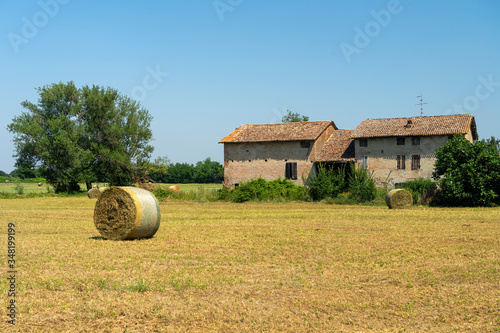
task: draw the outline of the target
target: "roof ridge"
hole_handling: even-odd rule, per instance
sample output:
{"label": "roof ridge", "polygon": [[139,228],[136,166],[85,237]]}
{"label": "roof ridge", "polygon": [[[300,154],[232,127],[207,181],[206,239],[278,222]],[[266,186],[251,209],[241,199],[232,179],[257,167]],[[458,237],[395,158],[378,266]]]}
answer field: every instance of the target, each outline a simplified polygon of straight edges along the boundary
{"label": "roof ridge", "polygon": [[472,116],[473,118],[473,114],[468,113],[467,114],[463,114],[443,115],[438,115],[424,116],[420,116],[400,117],[396,117],[376,118],[368,118],[362,121],[362,122],[368,120],[375,120],[394,119],[407,119],[422,118],[441,117],[446,117],[465,116]]}

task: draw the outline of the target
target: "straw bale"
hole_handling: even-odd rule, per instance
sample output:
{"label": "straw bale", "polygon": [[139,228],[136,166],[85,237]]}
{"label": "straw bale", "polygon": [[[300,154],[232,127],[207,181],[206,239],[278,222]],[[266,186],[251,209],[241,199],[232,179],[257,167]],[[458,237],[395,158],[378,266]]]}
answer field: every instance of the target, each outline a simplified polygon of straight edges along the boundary
{"label": "straw bale", "polygon": [[97,188],[93,188],[88,191],[88,197],[91,199],[99,198],[101,194],[101,191]]}
{"label": "straw bale", "polygon": [[9,180],[5,180],[5,184],[6,182],[7,184],[11,182]]}
{"label": "straw bale", "polygon": [[94,223],[97,229],[103,237],[113,240],[118,240],[144,238],[149,238],[154,236],[160,226],[161,214],[159,204],[155,196],[150,192],[140,188],[132,187],[112,187],[103,191],[96,204],[94,211]]}
{"label": "straw bale", "polygon": [[411,207],[413,203],[413,199],[411,194],[409,191],[402,189],[394,189],[389,192],[386,197],[386,202],[387,206],[391,209],[406,209]]}
{"label": "straw bale", "polygon": [[39,183],[38,184],[39,187],[43,185],[42,184],[41,182]]}
{"label": "straw bale", "polygon": [[179,186],[175,185],[174,186],[170,186],[168,189],[173,192],[177,194],[181,192],[179,191],[181,191]]}

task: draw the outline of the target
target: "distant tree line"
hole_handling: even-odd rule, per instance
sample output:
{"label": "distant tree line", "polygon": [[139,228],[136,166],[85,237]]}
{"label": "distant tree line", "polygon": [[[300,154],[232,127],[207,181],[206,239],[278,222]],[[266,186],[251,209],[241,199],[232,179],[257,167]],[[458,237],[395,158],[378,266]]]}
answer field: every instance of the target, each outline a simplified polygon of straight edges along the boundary
{"label": "distant tree line", "polygon": [[177,163],[173,164],[165,157],[159,157],[151,163],[148,163],[144,166],[146,178],[158,183],[219,183],[223,181],[224,177],[224,172],[223,165],[217,161],[213,161],[209,158],[198,162],[196,164],[182,163]]}
{"label": "distant tree line", "polygon": [[[224,177],[224,172],[223,165],[216,161],[212,161],[211,158],[207,158],[194,164],[184,163],[171,163],[167,157],[158,157],[152,162],[147,162],[142,164],[142,173],[146,179],[159,183],[219,183],[223,181]],[[9,174],[0,169],[0,177],[9,178],[14,178],[22,180],[37,179],[41,178],[40,170],[36,168],[21,167],[17,167]],[[94,178],[93,182],[106,182],[103,180]]]}

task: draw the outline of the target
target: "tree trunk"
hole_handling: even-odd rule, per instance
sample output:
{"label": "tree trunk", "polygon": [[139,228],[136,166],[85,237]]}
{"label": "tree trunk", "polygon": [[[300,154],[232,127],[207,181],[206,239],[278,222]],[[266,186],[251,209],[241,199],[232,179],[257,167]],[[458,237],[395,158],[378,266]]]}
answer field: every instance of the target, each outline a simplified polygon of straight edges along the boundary
{"label": "tree trunk", "polygon": [[92,187],[92,183],[90,182],[86,182],[87,191],[89,191]]}

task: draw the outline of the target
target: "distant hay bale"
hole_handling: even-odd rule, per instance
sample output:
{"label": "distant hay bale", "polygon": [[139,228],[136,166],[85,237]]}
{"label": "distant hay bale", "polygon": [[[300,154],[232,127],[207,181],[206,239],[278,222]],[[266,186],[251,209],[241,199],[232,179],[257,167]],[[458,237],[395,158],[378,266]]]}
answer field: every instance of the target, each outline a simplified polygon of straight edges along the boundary
{"label": "distant hay bale", "polygon": [[38,184],[39,187],[43,185],[42,184],[41,182],[39,183]]}
{"label": "distant hay bale", "polygon": [[93,188],[98,188],[98,186],[97,185],[93,185],[92,189]]}
{"label": "distant hay bale", "polygon": [[11,182],[9,180],[5,180],[5,184],[6,182],[7,184]]}
{"label": "distant hay bale", "polygon": [[181,192],[179,191],[181,191],[179,186],[175,185],[174,186],[170,186],[168,189],[173,192],[177,194]]}
{"label": "distant hay bale", "polygon": [[99,198],[101,194],[101,191],[97,188],[93,188],[88,191],[88,197],[91,199]]}
{"label": "distant hay bale", "polygon": [[96,204],[94,211],[94,223],[97,229],[104,238],[115,240],[146,238],[153,237],[160,225],[161,215],[158,201],[152,193],[144,189],[133,187],[112,187],[103,191]]}
{"label": "distant hay bale", "polygon": [[413,203],[413,199],[411,194],[409,191],[402,189],[394,189],[389,192],[386,197],[386,202],[387,206],[391,209],[406,209],[411,207]]}

